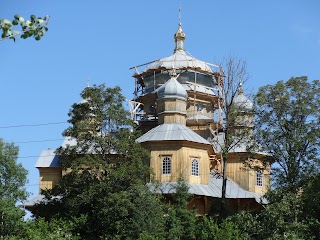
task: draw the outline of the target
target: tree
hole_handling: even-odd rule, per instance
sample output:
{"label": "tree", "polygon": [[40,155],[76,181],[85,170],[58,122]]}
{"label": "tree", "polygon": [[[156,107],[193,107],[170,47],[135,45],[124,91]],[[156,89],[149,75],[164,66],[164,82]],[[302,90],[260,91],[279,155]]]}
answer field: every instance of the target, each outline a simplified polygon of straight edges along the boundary
{"label": "tree", "polygon": [[54,219],[50,221],[46,221],[41,218],[34,220],[35,219],[30,219],[25,222],[22,227],[23,230],[19,233],[7,239],[14,240],[49,240],[53,239],[58,240],[75,240],[80,239],[79,236],[73,235],[71,230],[74,229],[73,223],[65,221]]}
{"label": "tree", "polygon": [[[22,165],[17,163],[19,148],[12,143],[6,143],[0,137],[0,234],[1,240],[3,237],[15,239],[15,236],[21,234],[22,228],[24,226],[23,217],[25,212],[15,205],[19,202],[26,200],[28,194],[24,187],[27,181],[27,170],[22,167]],[[23,17],[15,14],[13,22],[6,19],[0,19],[0,29],[2,32],[0,40],[11,39],[15,41],[17,35],[21,35],[20,37],[24,39],[33,36],[36,40],[40,40],[44,33],[48,31],[47,25],[49,20],[49,16],[42,18],[38,18],[32,14],[29,20],[25,21]],[[19,32],[13,28],[18,25],[20,25],[22,30]]]}
{"label": "tree", "polygon": [[309,224],[310,229],[311,229],[316,237],[316,239],[320,239],[320,231],[319,233],[320,225],[320,205],[319,207],[320,199],[320,195],[319,191],[320,183],[320,172],[316,175],[311,177],[305,185],[303,186],[301,195],[301,199],[304,217]]}
{"label": "tree", "polygon": [[277,200],[268,204],[264,210],[258,213],[243,212],[229,218],[224,222],[232,222],[233,224],[239,231],[242,236],[247,236],[248,239],[314,239],[315,235],[312,230],[314,226],[312,221],[304,217],[303,209],[301,203],[301,199],[293,193],[288,192],[281,195],[281,199],[277,195]]}
{"label": "tree", "polygon": [[[18,14],[14,16],[14,20],[11,21],[6,19],[0,19],[0,30],[2,30],[1,38],[0,40],[11,39],[16,40],[16,37],[20,35],[21,38],[24,39],[31,37],[33,37],[37,40],[40,40],[43,35],[48,31],[48,27],[47,27],[49,19],[49,15],[42,18],[40,17],[36,17],[35,15],[31,15],[29,20],[24,21],[26,20]],[[21,30],[17,31],[17,26],[21,26]]]}
{"label": "tree", "polygon": [[48,220],[58,218],[67,221],[77,222],[75,230],[83,239],[138,239],[141,234],[152,236],[161,236],[163,228],[163,211],[159,196],[150,192],[146,184],[150,177],[150,168],[143,163],[149,158],[148,153],[135,141],[138,133],[130,130],[131,121],[128,117],[128,113],[122,105],[124,98],[119,87],[107,88],[103,85],[98,86],[86,87],[81,94],[83,101],[73,105],[69,113],[71,126],[64,131],[64,136],[70,137],[76,141],[76,145],[70,145],[65,148],[61,148],[56,151],[60,156],[63,169],[66,173],[56,187],[45,193],[47,199],[38,206],[34,214],[38,217],[44,217]]}
{"label": "tree", "polygon": [[170,197],[172,197],[170,202],[167,206],[167,210],[165,226],[165,239],[203,239],[201,240],[211,239],[215,240],[224,239],[232,240],[237,239],[245,239],[244,236],[246,235],[241,235],[236,225],[229,221],[222,222],[220,225],[213,219],[209,217],[205,216],[197,216],[194,211],[187,208],[189,198],[193,195],[188,193],[188,186],[181,178],[175,187],[175,193]]}
{"label": "tree", "polygon": [[191,196],[188,192],[189,186],[180,178],[175,187],[175,194],[172,195],[173,199],[172,198],[172,203],[167,206],[167,211],[165,231],[166,233],[165,239],[195,239],[195,228],[196,218],[195,213],[187,208],[188,201],[190,196]]}
{"label": "tree", "polygon": [[0,139],[0,236],[8,236],[14,234],[20,230],[21,220],[24,215],[24,211],[15,205],[18,201],[22,201],[26,199],[27,193],[24,187],[27,181],[26,174],[27,176],[27,171],[21,166],[23,165],[17,163],[18,153],[18,147],[11,143],[7,143]]}
{"label": "tree", "polygon": [[226,217],[226,200],[227,166],[229,152],[237,146],[245,144],[251,140],[250,129],[243,127],[237,127],[239,124],[239,117],[244,114],[253,114],[246,109],[247,102],[235,103],[235,99],[238,94],[240,94],[239,90],[242,91],[242,86],[250,77],[247,71],[247,64],[245,60],[236,57],[232,55],[227,56],[221,65],[224,70],[224,75],[222,78],[222,83],[220,89],[222,100],[221,108],[223,113],[222,119],[220,120],[223,127],[224,137],[223,142],[220,146],[221,150],[223,166],[222,171],[223,179],[221,204],[220,217],[222,218]]}
{"label": "tree", "polygon": [[319,171],[320,121],[320,82],[316,80],[309,82],[306,77],[294,77],[285,82],[281,80],[274,85],[268,85],[260,88],[255,99],[255,105],[256,115],[255,124],[256,128],[255,135],[256,139],[262,150],[269,154],[274,162],[272,169],[274,187],[286,189],[289,191],[298,191],[308,178]]}

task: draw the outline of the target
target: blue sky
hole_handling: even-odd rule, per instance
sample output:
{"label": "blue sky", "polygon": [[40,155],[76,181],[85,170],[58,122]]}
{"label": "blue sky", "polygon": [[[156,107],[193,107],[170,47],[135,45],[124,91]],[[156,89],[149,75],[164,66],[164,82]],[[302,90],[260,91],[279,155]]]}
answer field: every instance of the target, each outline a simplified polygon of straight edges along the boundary
{"label": "blue sky", "polygon": [[130,67],[171,55],[174,47],[173,35],[178,27],[178,5],[182,3],[182,26],[186,36],[185,49],[195,57],[206,62],[217,63],[225,56],[231,53],[245,59],[248,64],[248,71],[252,77],[245,86],[250,92],[256,92],[259,87],[292,77],[306,75],[311,80],[320,79],[320,2],[316,0],[303,1],[293,0],[270,0],[266,1],[248,0],[239,1],[235,0],[216,1],[212,0],[164,0],[160,1],[144,0],[120,0],[116,1],[96,0],[87,1],[81,0],[57,1],[39,0],[0,0],[0,19],[11,19],[17,13],[27,18],[32,14],[39,16],[50,15],[49,31],[40,42],[33,39],[14,41],[0,41],[0,73],[1,89],[0,100],[1,106],[0,129],[0,137],[10,142],[15,142],[20,148],[19,160],[29,172],[27,189],[33,194],[38,194],[38,172],[34,166],[41,151],[49,147],[54,149],[62,143],[61,133],[67,126],[68,112],[72,103],[80,101],[80,93],[90,79],[90,85],[104,83],[110,87],[118,85],[123,89],[123,94],[129,99],[133,98],[134,83]]}

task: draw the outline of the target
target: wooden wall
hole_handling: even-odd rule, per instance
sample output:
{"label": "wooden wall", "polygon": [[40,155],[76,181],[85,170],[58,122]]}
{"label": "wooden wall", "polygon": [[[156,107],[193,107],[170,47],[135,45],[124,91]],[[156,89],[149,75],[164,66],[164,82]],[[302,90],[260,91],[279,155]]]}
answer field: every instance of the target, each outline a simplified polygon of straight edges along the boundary
{"label": "wooden wall", "polygon": [[[221,204],[221,200],[218,198],[209,197],[205,196],[201,196],[193,195],[189,200],[188,205],[188,209],[195,209],[196,213],[200,215],[210,215],[208,216],[217,215],[219,212]],[[254,199],[233,199],[227,198],[226,201],[228,212],[229,214],[233,214],[242,211],[257,211],[263,209],[263,206]]]}
{"label": "wooden wall", "polygon": [[39,181],[40,186],[39,187],[41,193],[41,190],[50,189],[52,189],[60,180],[62,175],[62,171],[61,168],[39,168],[38,167],[40,176]]}
{"label": "wooden wall", "polygon": [[161,99],[157,101],[158,125],[159,124],[168,123],[176,123],[184,125],[186,124],[186,101],[181,100],[177,99]]}
{"label": "wooden wall", "polygon": [[[155,180],[163,182],[176,182],[182,176],[187,182],[199,184],[208,184],[209,180],[210,168],[210,163],[209,156],[210,154],[206,148],[211,147],[201,144],[197,144],[193,143],[193,147],[184,145],[182,142],[172,141],[165,141],[167,142],[154,143],[146,147],[151,151],[151,156],[150,165],[153,170]],[[171,174],[162,174],[162,158],[166,156],[171,157]],[[191,161],[196,158],[199,162],[199,176],[191,176]]]}
{"label": "wooden wall", "polygon": [[[236,183],[246,190],[257,193],[261,194],[265,194],[269,190],[270,186],[270,168],[268,167],[262,170],[263,177],[262,180],[262,186],[258,186],[256,183],[257,171],[257,166],[259,169],[263,167],[261,162],[257,159],[253,159],[249,158],[244,154],[230,153],[229,155],[227,167],[227,176]],[[250,166],[245,165],[243,161],[247,161],[251,163]]]}

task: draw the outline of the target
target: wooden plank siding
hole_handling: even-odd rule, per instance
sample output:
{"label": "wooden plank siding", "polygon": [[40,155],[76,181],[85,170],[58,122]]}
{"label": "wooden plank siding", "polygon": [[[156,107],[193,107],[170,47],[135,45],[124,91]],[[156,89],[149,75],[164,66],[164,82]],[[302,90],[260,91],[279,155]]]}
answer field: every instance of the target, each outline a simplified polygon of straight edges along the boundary
{"label": "wooden plank siding", "polygon": [[[270,188],[270,169],[268,166],[262,170],[262,186],[258,186],[256,181],[257,177],[257,172],[255,167],[263,168],[261,161],[258,159],[252,159],[247,157],[248,154],[230,153],[228,158],[227,171],[227,176],[236,183],[246,190],[264,195]],[[243,161],[250,162],[250,167],[243,163],[245,162]]]}
{"label": "wooden plank siding", "polygon": [[[168,141],[164,142],[149,144],[146,147],[151,151],[151,155],[150,166],[153,170],[154,176],[154,180],[162,182],[174,182],[178,181],[181,177],[188,182],[192,183],[201,184],[208,184],[209,180],[210,166],[210,162],[209,157],[210,153],[208,147],[201,144],[197,144],[193,143],[192,146],[184,144],[183,142],[177,141]],[[162,159],[166,156],[171,157],[171,174],[162,174]],[[191,163],[193,159],[197,159],[199,162],[199,176],[191,176]]]}
{"label": "wooden plank siding", "polygon": [[62,176],[62,172],[61,168],[38,168],[39,170],[39,188],[41,193],[41,190],[50,189],[52,189],[60,180]]}

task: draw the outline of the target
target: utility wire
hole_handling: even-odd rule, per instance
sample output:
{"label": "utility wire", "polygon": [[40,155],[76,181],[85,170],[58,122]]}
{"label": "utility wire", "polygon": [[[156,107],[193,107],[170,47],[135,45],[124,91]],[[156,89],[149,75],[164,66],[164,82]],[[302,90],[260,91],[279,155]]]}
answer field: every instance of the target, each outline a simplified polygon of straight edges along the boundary
{"label": "utility wire", "polygon": [[39,140],[24,141],[16,142],[13,143],[17,144],[21,144],[36,143],[47,142],[60,141],[65,140],[61,138],[59,139],[55,139]]}
{"label": "utility wire", "polygon": [[0,129],[14,128],[27,127],[35,127],[40,126],[55,125],[69,123],[65,121],[63,122],[57,122],[47,123],[31,124],[16,125],[8,126],[0,126]]}
{"label": "utility wire", "polygon": [[37,155],[33,156],[18,156],[18,158],[33,158],[37,157],[38,158],[43,157],[47,157],[54,156],[56,155],[46,155],[44,156]]}

